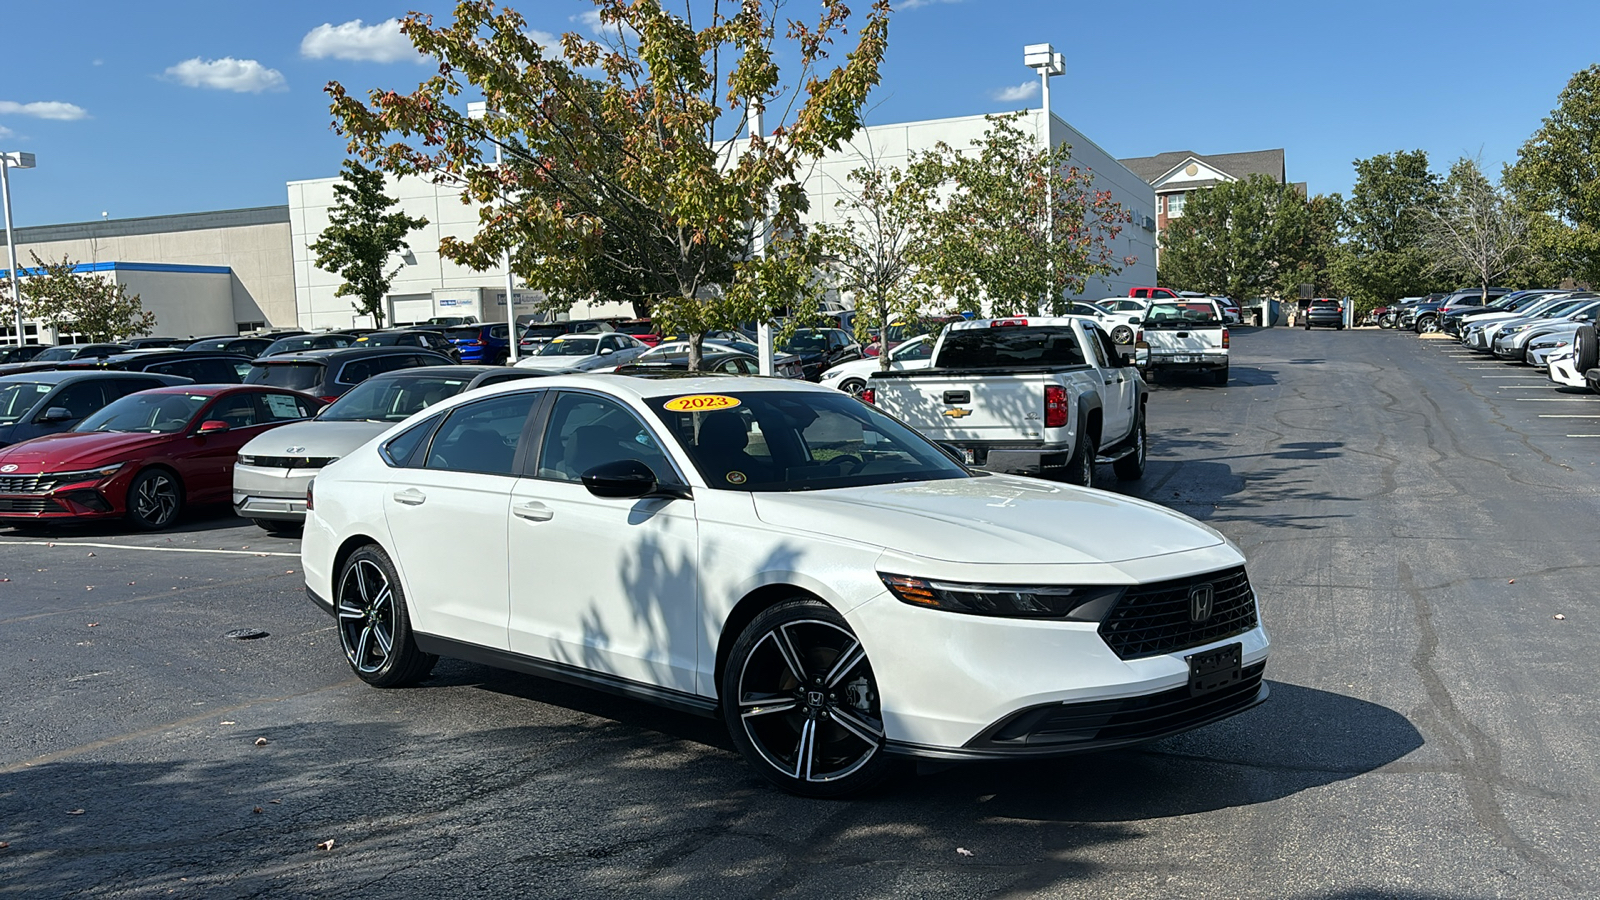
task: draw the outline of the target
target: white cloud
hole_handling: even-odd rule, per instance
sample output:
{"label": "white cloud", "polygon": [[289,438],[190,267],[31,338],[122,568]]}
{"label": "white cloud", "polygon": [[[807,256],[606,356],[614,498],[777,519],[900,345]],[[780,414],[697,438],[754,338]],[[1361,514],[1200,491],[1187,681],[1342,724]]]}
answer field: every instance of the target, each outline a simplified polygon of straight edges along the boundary
{"label": "white cloud", "polygon": [[279,71],[264,66],[256,60],[239,60],[229,57],[213,60],[203,60],[197,57],[182,62],[165,70],[167,77],[186,86],[240,92],[256,93],[286,89],[286,81]]}
{"label": "white cloud", "polygon": [[49,101],[22,103],[11,101],[0,101],[0,115],[12,114],[30,116],[45,119],[62,120],[66,121],[82,119],[88,116],[86,110],[73,104],[56,101]]}
{"label": "white cloud", "polygon": [[1031,80],[1014,86],[1010,86],[996,90],[992,94],[994,99],[1001,102],[1012,102],[1030,99],[1037,95],[1040,89],[1040,82]]}
{"label": "white cloud", "polygon": [[0,139],[4,139],[12,137],[15,133],[10,129],[0,125]]}
{"label": "white cloud", "polygon": [[905,11],[938,4],[950,4],[962,2],[962,0],[905,0],[897,6],[900,11]]}
{"label": "white cloud", "polygon": [[529,29],[523,33],[526,37],[545,48],[559,51],[561,46],[560,42],[561,40],[560,36],[552,33],[536,29]]}
{"label": "white cloud", "polygon": [[594,33],[600,33],[604,26],[598,10],[590,10],[572,17],[572,21],[579,22],[589,30]]}
{"label": "white cloud", "polygon": [[403,61],[422,62],[426,60],[401,31],[399,18],[393,18],[368,26],[358,18],[338,25],[325,23],[314,28],[303,37],[300,50],[302,56],[309,58],[328,58],[385,63]]}

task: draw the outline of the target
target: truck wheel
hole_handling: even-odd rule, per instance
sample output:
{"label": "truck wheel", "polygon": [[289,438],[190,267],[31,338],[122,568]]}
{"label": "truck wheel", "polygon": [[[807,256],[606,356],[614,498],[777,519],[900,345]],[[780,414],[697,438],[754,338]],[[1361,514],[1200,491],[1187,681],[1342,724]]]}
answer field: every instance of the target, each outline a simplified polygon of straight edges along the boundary
{"label": "truck wheel", "polygon": [[1600,342],[1597,338],[1595,326],[1586,324],[1579,327],[1574,335],[1572,345],[1574,352],[1574,368],[1576,372],[1583,373],[1600,363]]}
{"label": "truck wheel", "polygon": [[1097,441],[1093,435],[1083,430],[1074,453],[1067,465],[1067,480],[1072,484],[1087,487],[1094,487],[1094,478],[1095,462],[1098,452]]}
{"label": "truck wheel", "polygon": [[1146,418],[1143,404],[1141,404],[1135,426],[1134,439],[1135,443],[1133,452],[1115,461],[1113,465],[1114,473],[1119,480],[1130,481],[1142,478],[1146,465],[1147,451]]}
{"label": "truck wheel", "polygon": [[1215,385],[1223,386],[1227,384],[1229,379],[1229,369],[1226,365],[1218,369],[1213,370],[1212,375],[1212,380]]}

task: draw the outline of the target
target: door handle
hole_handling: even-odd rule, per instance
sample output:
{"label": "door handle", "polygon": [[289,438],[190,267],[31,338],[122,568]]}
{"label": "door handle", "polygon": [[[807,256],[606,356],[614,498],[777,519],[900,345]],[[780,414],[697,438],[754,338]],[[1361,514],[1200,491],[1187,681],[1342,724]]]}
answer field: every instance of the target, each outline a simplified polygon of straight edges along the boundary
{"label": "door handle", "polygon": [[398,491],[393,494],[393,498],[397,503],[410,506],[419,506],[425,502],[426,496],[423,492],[414,488],[408,488],[402,491]]}
{"label": "door handle", "polygon": [[547,521],[553,518],[554,511],[541,503],[535,501],[513,506],[513,515],[531,521]]}

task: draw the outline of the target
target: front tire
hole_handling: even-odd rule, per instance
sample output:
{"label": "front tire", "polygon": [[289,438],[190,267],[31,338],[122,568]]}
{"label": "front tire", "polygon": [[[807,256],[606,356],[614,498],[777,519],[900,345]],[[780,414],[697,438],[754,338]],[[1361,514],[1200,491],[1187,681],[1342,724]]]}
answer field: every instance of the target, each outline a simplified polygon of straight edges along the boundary
{"label": "front tire", "polygon": [[1116,460],[1113,464],[1114,473],[1119,480],[1128,481],[1138,480],[1144,476],[1147,457],[1147,439],[1146,416],[1143,404],[1141,403],[1135,427],[1135,447],[1134,452]]}
{"label": "front tire", "polygon": [[847,378],[839,385],[839,389],[855,397],[859,398],[866,387],[866,382],[858,378]]}
{"label": "front tire", "polygon": [[1112,329],[1110,336],[1115,344],[1127,344],[1132,343],[1133,333],[1131,327],[1124,325],[1118,325]]}
{"label": "front tire", "polygon": [[421,652],[415,644],[402,589],[392,563],[385,552],[375,544],[368,544],[352,553],[341,568],[335,591],[335,603],[340,641],[348,663],[357,676],[370,685],[386,688],[412,685],[426,677],[437,661],[437,656]]}
{"label": "front tire", "polygon": [[176,474],[166,469],[152,468],[138,474],[128,488],[126,516],[131,523],[144,530],[158,530],[169,526],[177,519],[184,502],[184,493],[181,481]]}
{"label": "front tire", "polygon": [[721,680],[724,718],[734,743],[754,770],[773,784],[793,794],[811,797],[839,797],[864,791],[880,782],[894,770],[894,761],[886,755],[881,699],[865,650],[843,617],[825,604],[811,598],[795,598],[764,610],[742,631],[733,647]]}

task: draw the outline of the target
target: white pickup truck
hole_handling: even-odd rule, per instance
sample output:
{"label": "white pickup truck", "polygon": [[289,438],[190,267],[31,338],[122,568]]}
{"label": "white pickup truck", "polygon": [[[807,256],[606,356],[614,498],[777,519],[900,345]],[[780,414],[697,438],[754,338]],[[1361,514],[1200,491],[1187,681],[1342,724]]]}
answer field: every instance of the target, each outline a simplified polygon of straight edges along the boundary
{"label": "white pickup truck", "polygon": [[1144,344],[1149,347],[1144,376],[1152,383],[1157,381],[1161,373],[1171,371],[1197,372],[1209,375],[1214,384],[1225,385],[1229,377],[1229,335],[1223,308],[1212,298],[1181,298],[1176,300],[1154,300],[1139,325],[1144,329]]}
{"label": "white pickup truck", "polygon": [[861,396],[962,456],[967,465],[996,472],[1029,475],[1064,475],[1071,482],[1092,487],[1096,463],[1112,463],[1119,480],[1142,478],[1146,460],[1145,384],[1131,363],[1125,363],[1111,339],[1090,317],[1069,316],[981,319],[949,324],[934,347],[931,368],[908,371],[874,372]]}

